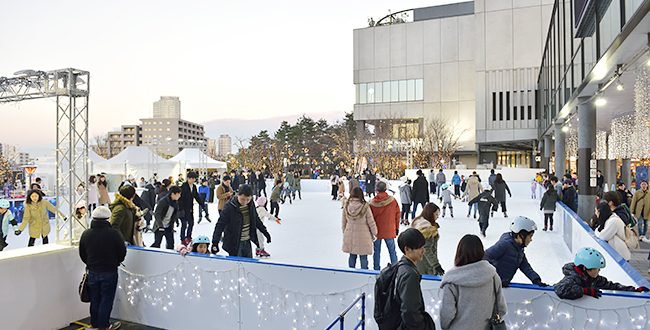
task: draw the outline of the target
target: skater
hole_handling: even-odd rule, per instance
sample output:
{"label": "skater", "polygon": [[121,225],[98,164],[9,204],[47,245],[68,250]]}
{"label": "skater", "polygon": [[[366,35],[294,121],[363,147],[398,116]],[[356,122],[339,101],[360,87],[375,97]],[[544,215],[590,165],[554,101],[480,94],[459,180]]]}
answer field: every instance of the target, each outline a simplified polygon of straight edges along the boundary
{"label": "skater", "polygon": [[205,205],[198,193],[195,184],[198,174],[195,172],[189,172],[187,175],[187,181],[181,184],[181,197],[178,202],[179,206],[179,217],[181,222],[180,237],[181,242],[187,245],[192,239],[192,233],[194,224],[193,201],[194,199],[199,205],[199,209],[202,209]]}
{"label": "skater", "polygon": [[[151,210],[155,209],[156,201],[156,195],[154,186],[150,183],[147,183],[141,197],[144,202],[151,207]],[[152,216],[153,212],[147,212],[144,216],[146,223],[146,227],[144,228],[144,232],[151,232],[151,224]]]}
{"label": "skater", "polygon": [[417,218],[413,220],[411,227],[420,231],[425,239],[424,256],[420,261],[416,263],[416,267],[421,274],[436,275],[441,276],[445,273],[439,262],[437,252],[439,236],[439,224],[435,221],[439,218],[440,211],[439,207],[433,203],[427,203],[423,209],[422,213]]}
{"label": "skater", "polygon": [[367,170],[366,173],[365,183],[366,189],[366,195],[369,197],[374,197],[375,195],[376,181],[376,177],[372,172],[371,170]]}
{"label": "skater", "polygon": [[208,185],[208,180],[202,178],[201,184],[198,189],[198,193],[200,197],[203,201],[203,205],[199,205],[199,218],[197,223],[200,223],[202,220],[203,213],[205,213],[206,221],[211,222],[209,217],[208,204],[207,204],[209,200],[211,195],[211,191]]}
{"label": "skater", "polygon": [[[277,224],[281,224],[281,219],[275,216],[268,212],[266,208],[267,200],[265,196],[259,196],[256,201],[256,209],[259,219],[263,221],[263,220],[267,219],[275,221]],[[265,252],[265,247],[264,240],[259,240],[259,245],[256,249],[256,257],[270,257],[270,255],[266,250]],[[262,232],[258,227],[257,232],[258,237],[264,236]]]}
{"label": "skater", "polygon": [[88,203],[88,212],[92,214],[92,212],[99,204],[99,195],[96,176],[92,175],[91,175],[88,180],[88,189],[87,193]]}
{"label": "skater", "polygon": [[220,215],[226,203],[231,199],[233,195],[233,191],[231,187],[231,180],[230,176],[226,175],[222,178],[221,184],[217,187],[216,192],[217,197],[218,201],[218,212]]}
{"label": "skater", "polygon": [[345,199],[345,176],[343,175],[338,179],[337,196],[337,200],[342,200],[344,197]]}
{"label": "skater", "polygon": [[[386,193],[387,186],[384,182],[377,183],[377,195],[369,202],[371,209],[377,228],[377,237],[374,242],[373,263],[374,270],[381,270],[380,262],[381,242],[384,241],[388,249],[390,258],[390,263],[393,264],[397,262],[397,256],[395,250],[395,239],[399,233],[399,229],[400,209],[394,197],[390,196]],[[427,197],[429,193],[425,190]]]}
{"label": "skater", "polygon": [[[282,185],[281,200],[282,204],[284,204],[287,198],[289,200],[290,204],[292,204],[292,200],[291,189],[289,182],[285,181],[284,181]],[[340,192],[339,190],[339,194],[341,194]]]}
{"label": "skater", "polygon": [[562,202],[574,212],[577,212],[578,208],[577,201],[577,193],[574,186],[572,181],[570,179],[566,179],[563,183],[562,198]]}
{"label": "skater", "polygon": [[497,176],[494,169],[491,169],[490,172],[490,174],[488,178],[488,182],[490,186],[494,189],[494,183],[497,178]]}
{"label": "skater", "polygon": [[517,216],[512,223],[510,228],[510,232],[503,234],[497,243],[485,251],[486,258],[496,269],[501,281],[502,287],[508,287],[518,269],[522,271],[531,281],[535,285],[543,287],[549,286],[546,283],[542,282],[541,277],[533,270],[526,257],[524,249],[530,244],[537,227],[534,221],[524,216]]}
{"label": "skater", "polygon": [[18,224],[14,217],[14,216],[10,209],[10,202],[4,199],[0,199],[0,219],[1,217],[0,226],[0,252],[8,245],[7,241],[7,237],[9,232],[9,225],[11,225],[14,233],[18,231]]}
{"label": "skater", "polygon": [[[509,217],[507,214],[506,203],[506,190],[510,198],[512,198],[512,195],[508,185],[503,179],[501,173],[497,174],[493,184],[489,185],[494,191],[494,198],[498,201],[500,205],[505,218]],[[492,215],[493,217],[493,212]]]}
{"label": "skater", "polygon": [[48,244],[48,237],[50,230],[50,225],[47,211],[57,214],[64,219],[63,223],[68,219],[59,211],[49,201],[43,200],[43,193],[38,190],[30,190],[27,194],[22,222],[15,234],[19,236],[28,224],[29,226],[29,237],[28,247],[34,246],[35,240],[38,238],[42,238],[42,244]]}
{"label": "skater", "polygon": [[537,198],[536,194],[537,190],[537,183],[534,178],[533,178],[531,182],[530,188],[531,192],[531,199],[535,199]]}
{"label": "skater", "polygon": [[451,181],[453,186],[454,186],[454,194],[455,198],[460,198],[461,194],[461,186],[462,182],[461,178],[458,174],[458,171],[454,171],[454,174]]}
{"label": "skater", "polygon": [[[461,175],[461,188],[460,186],[461,192],[461,196],[464,196],[467,187],[467,183],[464,175]],[[463,201],[465,201],[464,199]]]}
{"label": "skater", "polygon": [[279,213],[279,203],[281,200],[282,185],[282,181],[281,179],[277,179],[271,193],[270,204],[271,202],[271,209],[270,213],[272,214],[276,217],[278,217]]}
{"label": "skater", "polygon": [[[466,181],[466,187],[464,191],[464,195],[467,199],[468,202],[476,198],[483,190],[480,182],[477,176],[471,175]],[[474,210],[473,216],[475,220],[478,207],[478,204],[474,204],[468,203],[468,211],[467,218],[469,218],[473,207]]]}
{"label": "skater", "polygon": [[214,200],[215,190],[218,184],[219,184],[219,180],[217,174],[215,173],[209,177],[208,181],[209,191],[210,191],[209,196],[208,202],[213,204]]}
{"label": "skater", "polygon": [[299,199],[301,200],[301,180],[300,173],[301,172],[297,171],[292,175],[294,175],[294,179],[292,187],[292,196],[295,201],[296,196],[296,192],[297,194]]}
{"label": "skater", "polygon": [[174,243],[173,226],[179,222],[179,210],[178,201],[181,197],[181,188],[177,186],[171,186],[169,193],[159,200],[154,213],[154,219],[153,230],[155,239],[151,247],[160,248],[163,236],[165,238],[166,244],[166,249],[173,249]]}
{"label": "skater", "polygon": [[265,174],[262,172],[257,171],[257,190],[258,188],[257,196],[261,196],[262,192],[266,198],[267,197],[266,188],[266,183]]}
{"label": "skater", "polygon": [[490,213],[497,209],[498,203],[494,197],[492,197],[490,188],[489,183],[484,183],[484,190],[477,196],[473,199],[469,201],[469,205],[471,209],[473,204],[476,204],[475,208],[478,208],[479,214],[479,219],[478,219],[480,231],[482,236],[486,238],[486,230],[489,225],[489,221]]}
{"label": "skater", "polygon": [[108,206],[111,202],[108,193],[108,183],[105,176],[101,173],[98,177],[97,188],[98,188],[99,200],[99,205],[101,205]]}
{"label": "skater", "polygon": [[452,194],[447,183],[445,183],[441,185],[441,199],[443,203],[442,216],[443,217],[445,217],[446,209],[448,206],[450,211],[450,215],[453,219],[453,216]]}
{"label": "skater", "polygon": [[626,226],[619,216],[611,211],[609,204],[602,202],[595,209],[595,214],[597,218],[597,222],[598,226],[595,231],[597,237],[605,241],[628,262],[631,258],[631,253],[625,242],[626,237],[625,228]]}
{"label": "skater", "polygon": [[258,180],[257,179],[257,175],[255,171],[250,170],[248,171],[247,172],[248,176],[247,177],[247,183],[252,187],[254,196],[260,196],[256,194],[259,192],[258,191],[257,184]]}
{"label": "skater", "polygon": [[401,211],[400,224],[405,225],[409,225],[408,217],[409,215],[412,202],[412,189],[410,184],[410,180],[404,175],[401,179],[403,183],[399,188],[400,192],[400,202],[402,206]]}
{"label": "skater", "polygon": [[422,171],[418,169],[417,173],[417,177],[413,184],[413,191],[412,195],[413,207],[412,214],[411,218],[414,219],[416,216],[417,206],[421,204],[423,208],[429,201],[429,192],[427,188],[427,181]]}
{"label": "skater", "polygon": [[436,192],[436,176],[433,169],[431,169],[430,172],[427,177],[429,185],[429,193],[431,194],[435,194]]}
{"label": "skater", "polygon": [[609,281],[607,278],[599,275],[601,269],[606,267],[606,262],[604,257],[598,250],[588,247],[579,249],[575,257],[573,263],[568,263],[563,266],[562,271],[565,277],[553,287],[558,298],[574,300],[587,295],[599,299],[602,295],[602,290],[610,290],[634,292],[648,292],[648,288],[642,286],[637,288],[630,286],[625,286],[619,283]]}
{"label": "skater", "polygon": [[355,187],[351,192],[350,197],[345,202],[342,213],[342,222],[343,242],[342,251],[349,254],[348,266],[355,269],[357,256],[359,257],[361,269],[368,269],[368,255],[373,255],[373,241],[377,237],[378,231],[376,223],[369,205],[365,200],[363,191],[359,187]]}
{"label": "skater", "polygon": [[556,209],[556,203],[558,202],[559,198],[556,191],[550,182],[547,185],[548,187],[546,191],[543,195],[540,204],[540,210],[543,210],[544,216],[544,225],[543,232],[548,230],[553,231],[553,220],[554,213]]}
{"label": "skater", "polygon": [[437,194],[440,199],[441,189],[442,185],[446,183],[446,177],[443,171],[443,169],[439,169],[439,171],[436,177]]}
{"label": "skater", "polygon": [[442,300],[440,312],[440,320],[442,329],[456,329],[460,330],[471,329],[490,329],[489,321],[492,317],[496,308],[496,313],[502,320],[507,312],[506,301],[502,291],[501,282],[496,270],[488,261],[484,260],[484,254],[483,245],[479,237],[474,235],[465,235],[458,244],[454,262],[455,266],[445,274],[440,285],[442,292]]}
{"label": "skater", "polygon": [[189,253],[194,253],[206,255],[210,255],[210,248],[209,250],[210,239],[204,235],[200,235],[195,239],[191,241],[188,245],[180,245],[177,249],[182,256],[186,256],[188,252]]}
{"label": "skater", "polygon": [[337,200],[338,194],[338,184],[339,178],[337,174],[336,173],[332,173],[330,177],[331,191],[332,200]]}
{"label": "skater", "polygon": [[348,183],[349,185],[349,191],[352,192],[352,190],[356,187],[362,188],[359,180],[358,175],[356,176],[351,176]]}
{"label": "skater", "polygon": [[[266,243],[271,243],[271,236],[257,214],[255,206],[252,200],[252,189],[249,185],[245,184],[239,187],[236,197],[231,199],[225,206],[213,232],[212,243],[212,253],[216,255],[219,251],[218,245],[224,235],[222,248],[232,256],[252,258],[252,251],[251,242],[259,247],[259,241],[266,238]],[[258,237],[257,228],[261,231],[264,237]]]}

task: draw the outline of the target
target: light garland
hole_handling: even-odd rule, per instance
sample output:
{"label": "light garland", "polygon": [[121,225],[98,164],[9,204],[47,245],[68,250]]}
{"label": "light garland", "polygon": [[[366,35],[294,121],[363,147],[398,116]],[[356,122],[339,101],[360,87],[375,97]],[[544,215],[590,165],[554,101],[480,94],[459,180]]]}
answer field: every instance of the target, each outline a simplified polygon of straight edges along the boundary
{"label": "light garland", "polygon": [[626,159],[633,158],[634,149],[632,145],[636,141],[633,141],[633,135],[635,135],[635,114],[628,114],[613,119],[611,123],[611,133],[609,137],[609,158],[612,159],[619,159],[617,158]]}
{"label": "light garland", "polygon": [[566,159],[573,160],[577,159],[578,153],[578,137],[577,130],[576,128],[572,126],[573,127],[569,127],[569,131],[565,134],[566,144]]}
{"label": "light garland", "polygon": [[607,133],[606,131],[598,130],[596,133],[596,159],[607,159],[608,155],[607,144]]}
{"label": "light garland", "polygon": [[650,150],[648,147],[650,144],[650,73],[648,68],[642,66],[638,71],[634,87],[634,97],[635,125],[634,136],[630,142],[633,147],[633,154],[634,158],[650,158]]}

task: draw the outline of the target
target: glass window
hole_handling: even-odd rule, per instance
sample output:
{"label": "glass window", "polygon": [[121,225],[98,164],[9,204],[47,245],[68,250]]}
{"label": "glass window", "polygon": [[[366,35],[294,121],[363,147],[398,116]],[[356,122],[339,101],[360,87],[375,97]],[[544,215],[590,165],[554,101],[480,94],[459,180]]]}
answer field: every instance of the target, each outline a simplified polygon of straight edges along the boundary
{"label": "glass window", "polygon": [[390,100],[391,102],[395,102],[399,101],[399,81],[392,81],[390,82],[391,86]]}
{"label": "glass window", "polygon": [[374,103],[375,101],[374,96],[375,94],[374,83],[368,83],[367,86],[367,103]]}
{"label": "glass window", "polygon": [[423,100],[423,79],[417,79],[415,82],[415,99],[418,100]]}
{"label": "glass window", "polygon": [[399,100],[400,102],[408,100],[407,99],[407,81],[405,80],[399,80]]}
{"label": "glass window", "polygon": [[375,103],[381,103],[383,100],[382,92],[383,88],[382,88],[383,86],[381,82],[377,82],[376,84],[375,82],[375,95],[374,100],[375,98]]}
{"label": "glass window", "polygon": [[391,100],[391,82],[389,81],[384,81],[383,84],[383,102],[390,102]]}
{"label": "glass window", "polygon": [[415,80],[411,79],[409,80],[407,80],[407,101],[414,101],[415,99]]}
{"label": "glass window", "polygon": [[366,104],[367,102],[367,84],[363,83],[364,84],[359,84],[359,95],[360,97],[359,104]]}

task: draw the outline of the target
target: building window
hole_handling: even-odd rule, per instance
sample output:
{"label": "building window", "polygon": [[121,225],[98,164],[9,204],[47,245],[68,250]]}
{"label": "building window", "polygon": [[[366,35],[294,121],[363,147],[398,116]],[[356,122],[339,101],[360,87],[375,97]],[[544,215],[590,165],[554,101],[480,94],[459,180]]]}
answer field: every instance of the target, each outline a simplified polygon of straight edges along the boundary
{"label": "building window", "polygon": [[359,103],[362,104],[366,104],[367,102],[367,84],[363,83],[364,84],[359,84],[359,94],[360,98]]}
{"label": "building window", "polygon": [[402,102],[407,100],[407,85],[406,80],[400,80],[399,83],[399,101]]}
{"label": "building window", "polygon": [[[357,104],[377,103],[415,101],[423,101],[423,79],[409,79],[407,80],[402,80],[362,83],[358,85],[356,91],[356,100]],[[196,126],[196,129],[201,131],[204,129]]]}
{"label": "building window", "polygon": [[368,83],[367,86],[367,103],[375,103],[375,92],[374,83]]}
{"label": "building window", "polygon": [[506,114],[506,120],[510,121],[510,93],[508,90],[506,93],[506,108],[505,106]]}
{"label": "building window", "polygon": [[390,102],[391,100],[391,82],[389,81],[384,81],[383,84],[383,96],[382,98],[383,102]]}
{"label": "building window", "polygon": [[376,82],[375,85],[375,90],[374,99],[376,103],[381,103],[383,100],[383,95],[382,97],[383,91],[383,86],[382,82]]}
{"label": "building window", "polygon": [[497,120],[496,109],[496,92],[492,92],[492,117],[493,121],[495,121]]}
{"label": "building window", "polygon": [[418,100],[423,100],[423,79],[416,79],[415,82],[415,99]]}
{"label": "building window", "polygon": [[503,119],[503,92],[499,92],[499,120],[502,121]]}

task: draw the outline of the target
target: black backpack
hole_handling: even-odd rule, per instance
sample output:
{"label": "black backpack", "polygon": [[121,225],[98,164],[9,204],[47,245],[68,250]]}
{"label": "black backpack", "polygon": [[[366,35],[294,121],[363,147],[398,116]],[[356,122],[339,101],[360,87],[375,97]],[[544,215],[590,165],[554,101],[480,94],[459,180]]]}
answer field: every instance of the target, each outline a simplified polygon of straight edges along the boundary
{"label": "black backpack", "polygon": [[390,265],[381,271],[376,280],[374,291],[375,296],[374,317],[380,329],[397,329],[401,323],[401,318],[399,297],[395,296],[395,285],[398,268],[405,263],[400,261],[396,264]]}

